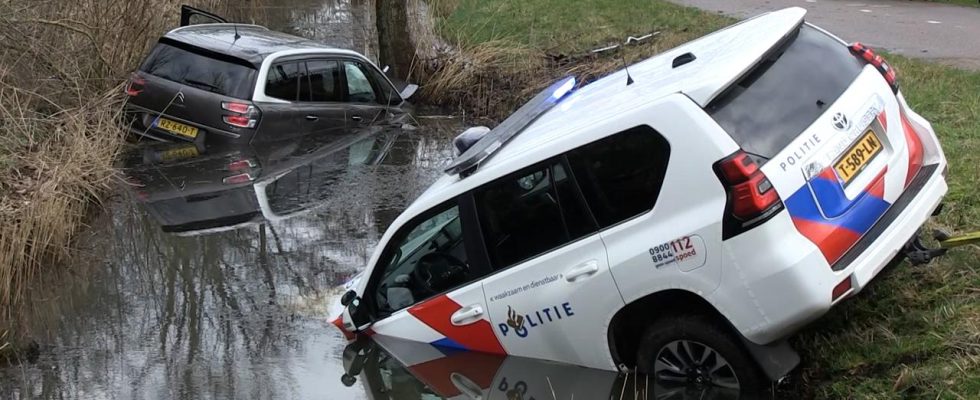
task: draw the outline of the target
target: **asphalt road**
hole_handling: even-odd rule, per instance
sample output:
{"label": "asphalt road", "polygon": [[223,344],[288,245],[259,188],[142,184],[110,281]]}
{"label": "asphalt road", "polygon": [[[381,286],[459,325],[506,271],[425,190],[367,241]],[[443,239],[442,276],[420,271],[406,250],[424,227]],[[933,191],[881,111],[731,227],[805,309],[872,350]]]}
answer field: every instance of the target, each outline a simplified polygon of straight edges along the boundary
{"label": "asphalt road", "polygon": [[677,3],[742,18],[756,15],[768,11],[794,6],[808,8],[807,20],[832,32],[847,41],[860,41],[873,47],[886,49],[895,53],[937,61],[963,68],[980,70],[980,9],[960,6],[914,1],[896,1],[886,0],[860,1],[812,0],[670,0]]}

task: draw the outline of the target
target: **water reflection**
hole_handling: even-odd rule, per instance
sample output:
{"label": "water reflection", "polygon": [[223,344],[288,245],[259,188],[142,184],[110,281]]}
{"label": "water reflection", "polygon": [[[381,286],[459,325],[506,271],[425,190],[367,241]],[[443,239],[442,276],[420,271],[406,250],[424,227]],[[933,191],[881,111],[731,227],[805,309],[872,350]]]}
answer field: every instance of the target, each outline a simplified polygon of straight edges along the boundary
{"label": "water reflection", "polygon": [[[362,387],[346,388],[330,377],[340,375],[343,338],[327,320],[326,305],[335,303],[339,285],[363,267],[381,233],[398,213],[441,173],[438,168],[451,158],[449,140],[460,129],[458,120],[430,120],[413,130],[380,127],[298,138],[280,143],[235,147],[190,148],[174,145],[138,148],[126,157],[127,191],[97,226],[94,240],[106,260],[85,281],[68,282],[53,291],[59,297],[36,303],[33,319],[42,353],[36,362],[0,369],[0,397],[23,398],[364,398]],[[248,173],[249,180],[226,179]]]}
{"label": "water reflection", "polygon": [[330,1],[319,1],[305,9],[292,9],[288,26],[298,35],[320,41],[335,47],[355,50],[377,63],[379,55],[377,25],[374,0],[334,0]]}
{"label": "water reflection", "polygon": [[247,2],[217,2],[204,8],[225,17],[230,21],[257,23],[275,30],[297,35],[332,46],[357,51],[366,56],[374,62],[378,62],[378,36],[375,0],[280,0],[276,1],[254,0]]}
{"label": "water reflection", "polygon": [[344,374],[339,378],[345,386],[362,385],[370,398],[407,400],[440,398],[451,399],[644,399],[696,399],[707,400],[762,399],[764,395],[743,395],[729,389],[707,387],[702,389],[667,386],[634,374],[627,375],[563,364],[510,356],[504,356],[445,349],[427,344],[375,336],[371,339],[362,338],[344,348]]}
{"label": "water reflection", "polygon": [[406,133],[402,128],[374,126],[353,130],[340,130],[306,136],[302,138],[244,146],[215,145],[199,150],[200,145],[188,144],[161,145],[138,149],[127,158],[126,177],[139,200],[165,231],[187,236],[213,233],[261,224],[268,221],[282,221],[301,213],[341,203],[354,204],[373,204],[375,208],[387,209],[407,201],[402,192],[422,190],[421,184],[389,185],[389,181],[397,181],[401,173],[417,161],[415,157],[425,143],[424,136]]}

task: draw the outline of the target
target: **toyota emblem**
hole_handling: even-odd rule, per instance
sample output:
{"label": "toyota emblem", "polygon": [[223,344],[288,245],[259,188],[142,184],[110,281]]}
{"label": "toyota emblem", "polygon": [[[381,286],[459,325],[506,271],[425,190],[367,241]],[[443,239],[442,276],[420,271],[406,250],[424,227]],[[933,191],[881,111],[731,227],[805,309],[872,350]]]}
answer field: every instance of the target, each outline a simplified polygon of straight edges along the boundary
{"label": "toyota emblem", "polygon": [[848,118],[842,113],[838,112],[833,117],[833,124],[836,129],[841,131],[845,131],[849,130],[850,126],[850,122]]}

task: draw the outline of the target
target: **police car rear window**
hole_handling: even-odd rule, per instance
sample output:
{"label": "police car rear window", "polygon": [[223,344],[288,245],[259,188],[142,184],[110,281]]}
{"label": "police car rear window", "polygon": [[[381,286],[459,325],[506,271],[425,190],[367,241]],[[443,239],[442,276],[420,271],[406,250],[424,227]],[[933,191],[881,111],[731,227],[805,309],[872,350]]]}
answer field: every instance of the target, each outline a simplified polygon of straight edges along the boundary
{"label": "police car rear window", "polygon": [[717,121],[746,152],[767,160],[775,155],[814,122],[850,85],[862,70],[864,62],[852,55],[846,46],[821,31],[804,24],[789,36],[744,77],[706,107],[706,111]]}
{"label": "police car rear window", "polygon": [[250,99],[256,73],[255,69],[247,66],[212,57],[168,44],[164,43],[158,43],[141,67],[141,71],[162,78],[222,95],[243,99]]}

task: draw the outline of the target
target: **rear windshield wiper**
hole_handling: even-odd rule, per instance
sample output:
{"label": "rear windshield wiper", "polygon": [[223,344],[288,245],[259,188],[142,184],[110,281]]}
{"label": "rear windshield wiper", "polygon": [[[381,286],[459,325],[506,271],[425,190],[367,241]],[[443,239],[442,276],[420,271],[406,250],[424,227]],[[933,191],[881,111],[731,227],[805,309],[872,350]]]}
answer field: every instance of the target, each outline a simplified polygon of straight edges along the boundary
{"label": "rear windshield wiper", "polygon": [[185,83],[195,86],[200,86],[205,88],[212,92],[221,93],[221,88],[217,86],[204,82],[191,79],[184,79]]}

